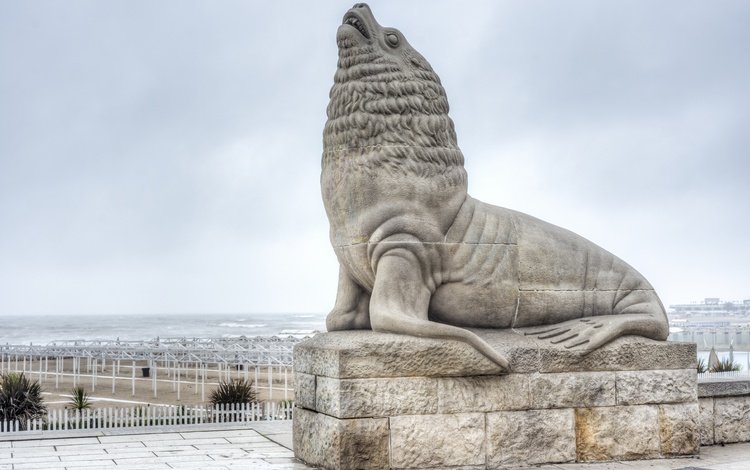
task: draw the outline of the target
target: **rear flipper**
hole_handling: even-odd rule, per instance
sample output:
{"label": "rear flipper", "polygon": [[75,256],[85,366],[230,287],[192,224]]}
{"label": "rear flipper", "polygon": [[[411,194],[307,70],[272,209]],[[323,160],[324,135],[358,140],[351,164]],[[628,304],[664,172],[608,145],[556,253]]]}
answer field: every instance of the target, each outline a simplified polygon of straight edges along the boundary
{"label": "rear flipper", "polygon": [[505,370],[508,370],[508,361],[483,340],[473,333],[458,327],[434,322],[428,320],[428,307],[432,293],[424,281],[420,264],[415,254],[404,248],[394,248],[383,254],[378,261],[376,277],[370,304],[370,322],[374,331],[396,333],[431,338],[439,338],[463,341],[469,344]]}
{"label": "rear flipper", "polygon": [[650,289],[627,291],[614,306],[614,313],[607,315],[600,315],[571,320],[555,324],[524,329],[524,334],[548,341],[553,344],[561,344],[570,349],[577,348],[590,352],[621,336],[628,335],[636,335],[658,340],[666,340],[669,333],[668,323],[666,314],[660,301],[653,290]]}
{"label": "rear flipper", "polygon": [[[525,329],[524,334],[548,341],[553,344],[560,344],[568,348],[575,348],[592,351],[621,336],[628,335],[637,335],[651,337],[657,326],[652,316],[647,314],[623,314],[621,315],[605,315],[581,318],[551,325]],[[664,339],[660,337],[655,339]]]}

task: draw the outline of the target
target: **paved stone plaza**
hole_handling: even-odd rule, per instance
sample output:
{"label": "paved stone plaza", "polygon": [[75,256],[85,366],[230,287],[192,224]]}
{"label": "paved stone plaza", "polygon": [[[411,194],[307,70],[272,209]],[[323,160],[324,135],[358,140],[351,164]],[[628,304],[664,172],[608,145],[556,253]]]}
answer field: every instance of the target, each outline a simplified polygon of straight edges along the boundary
{"label": "paved stone plaza", "polygon": [[[301,463],[293,458],[291,432],[291,422],[254,423],[251,429],[215,430],[190,430],[137,434],[92,435],[76,437],[53,437],[41,439],[37,436],[23,440],[0,440],[0,470],[32,470],[117,469],[121,470],[182,469],[220,470],[227,469],[267,470],[312,468]],[[669,460],[658,460],[581,464],[561,464],[530,467],[543,470],[744,470],[750,468],[750,442],[723,446],[702,447],[700,457]]]}
{"label": "paved stone plaza", "polygon": [[255,423],[251,429],[195,430],[182,430],[178,432],[169,432],[165,429],[158,433],[94,435],[76,437],[30,438],[24,440],[0,441],[0,470],[85,469],[129,469],[133,470],[172,469],[198,469],[205,470],[242,469],[265,470],[310,468],[294,459],[291,449],[291,422],[280,422]]}

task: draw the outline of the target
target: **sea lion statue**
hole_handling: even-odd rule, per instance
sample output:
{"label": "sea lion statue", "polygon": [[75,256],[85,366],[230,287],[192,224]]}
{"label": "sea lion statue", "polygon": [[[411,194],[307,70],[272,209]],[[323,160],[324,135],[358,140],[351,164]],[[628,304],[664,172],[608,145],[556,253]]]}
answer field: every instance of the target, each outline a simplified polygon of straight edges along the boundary
{"label": "sea lion statue", "polygon": [[623,261],[579,235],[522,213],[484,203],[467,195],[467,179],[445,92],[434,70],[397,29],[379,26],[367,4],[359,4],[347,11],[337,32],[338,64],[327,110],[321,180],[323,201],[330,224],[330,238],[340,265],[336,303],[326,320],[327,330],[371,329],[377,331],[466,341],[507,371],[509,362],[477,335],[463,327],[502,329],[524,328],[523,333],[588,352],[620,336],[633,334],[664,341],[669,333],[666,314],[660,299],[644,277]]}

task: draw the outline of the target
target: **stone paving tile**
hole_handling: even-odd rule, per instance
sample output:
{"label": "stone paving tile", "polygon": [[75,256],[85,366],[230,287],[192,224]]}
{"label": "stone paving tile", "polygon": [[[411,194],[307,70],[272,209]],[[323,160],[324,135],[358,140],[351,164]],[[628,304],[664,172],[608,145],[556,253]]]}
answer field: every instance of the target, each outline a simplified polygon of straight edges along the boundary
{"label": "stone paving tile", "polygon": [[719,464],[711,466],[711,470],[747,470],[750,466],[750,461],[745,461],[747,462],[731,463]]}
{"label": "stone paving tile", "polygon": [[[15,463],[13,466],[14,470],[42,470],[61,469],[65,469],[68,465],[64,462],[60,462],[54,463],[51,462],[47,463],[31,463],[27,464],[23,463]],[[92,468],[97,468],[98,465],[100,469],[101,468],[107,468],[102,466],[104,464],[97,462],[88,462],[82,461],[80,462],[75,462],[76,466],[86,465]],[[111,463],[114,465],[114,462]]]}
{"label": "stone paving tile", "polygon": [[117,465],[143,465],[163,463],[168,464],[173,466],[182,462],[186,463],[205,462],[205,461],[212,462],[214,461],[207,455],[196,455],[192,456],[180,456],[158,457],[143,458],[123,459],[114,460]]}
{"label": "stone paving tile", "polygon": [[[221,443],[201,444],[193,444],[194,448],[205,451],[210,450],[211,451],[225,449],[235,449],[243,447],[253,447],[253,444],[233,444],[225,441]],[[264,449],[266,448],[271,449],[274,447],[258,447],[258,449]]]}
{"label": "stone paving tile", "polygon": [[31,447],[13,448],[11,453],[15,456],[20,455],[43,455],[47,454],[51,455],[55,455],[58,451],[53,447],[42,446],[38,447]]}
{"label": "stone paving tile", "polygon": [[49,456],[28,456],[16,457],[9,459],[3,459],[0,463],[4,464],[31,463],[42,463],[61,462],[60,458],[56,456],[51,455]]}
{"label": "stone paving tile", "polygon": [[[170,465],[170,469],[191,470],[231,470],[230,466],[218,464],[214,465],[204,463],[199,465],[198,463],[194,465],[187,463],[181,464]],[[253,465],[250,466],[248,463],[244,463],[242,468],[256,470],[264,470],[260,467]]]}
{"label": "stone paving tile", "polygon": [[144,442],[148,448],[154,446],[166,447],[174,445],[196,445],[229,444],[226,440],[219,438],[191,439],[181,439],[172,437],[174,438],[172,440],[168,440]]}
{"label": "stone paving tile", "polygon": [[99,450],[92,450],[80,451],[75,449],[71,450],[65,449],[64,447],[54,453],[53,455],[64,456],[76,456],[84,458],[94,457],[100,455],[106,455],[107,451],[103,449]]}
{"label": "stone paving tile", "polygon": [[258,434],[254,435],[250,436],[225,437],[226,440],[231,443],[235,443],[239,444],[244,443],[254,443],[272,445],[276,445],[272,443],[267,438]]}
{"label": "stone paving tile", "polygon": [[261,460],[264,458],[262,456],[254,455],[248,453],[241,450],[227,450],[226,452],[214,453],[213,452],[206,454],[214,460],[219,461],[231,460],[235,459],[254,460]]}
{"label": "stone paving tile", "polygon": [[121,435],[98,436],[98,441],[102,443],[123,442],[141,442],[145,443],[149,442],[169,440],[174,440],[179,438],[179,433],[171,432],[173,433],[143,434]]}
{"label": "stone paving tile", "polygon": [[182,436],[187,439],[211,437],[229,438],[230,437],[240,437],[253,436],[263,438],[260,434],[254,430],[229,430],[227,431],[191,431],[178,433]]}
{"label": "stone paving tile", "polygon": [[[38,439],[13,442],[0,450],[0,470],[51,470],[55,469],[66,470],[83,469],[140,470],[158,469],[229,470],[247,469],[258,470],[281,470],[310,468],[295,460],[291,451],[269,440],[253,430],[167,432],[160,434],[123,435],[111,435],[97,437]],[[287,424],[287,435],[292,430]],[[15,443],[21,444],[17,449]]]}
{"label": "stone paving tile", "polygon": [[143,451],[136,453],[106,453],[94,455],[61,455],[60,460],[64,462],[94,461],[114,460],[120,458],[124,459],[131,458],[153,458],[154,454],[147,451]]}
{"label": "stone paving tile", "polygon": [[[163,463],[161,464],[152,464],[146,465],[142,464],[132,465],[122,465],[112,466],[111,469],[124,470],[170,470],[174,468],[167,464]],[[66,467],[66,470],[91,470],[91,467]]]}
{"label": "stone paving tile", "polygon": [[296,461],[297,460],[292,457],[279,457],[275,458],[269,458],[265,459],[268,463],[273,464],[277,464],[282,465],[295,463]]}
{"label": "stone paving tile", "polygon": [[96,437],[80,437],[78,438],[69,438],[47,439],[24,440],[18,441],[12,441],[13,448],[32,447],[38,447],[45,446],[43,447],[56,446],[63,446],[67,444],[98,444],[99,442]]}
{"label": "stone paving tile", "polygon": [[147,448],[157,456],[182,455],[201,455],[205,454],[205,451],[201,451],[192,446],[174,446],[170,447],[166,447],[162,448],[157,447],[151,448]]}

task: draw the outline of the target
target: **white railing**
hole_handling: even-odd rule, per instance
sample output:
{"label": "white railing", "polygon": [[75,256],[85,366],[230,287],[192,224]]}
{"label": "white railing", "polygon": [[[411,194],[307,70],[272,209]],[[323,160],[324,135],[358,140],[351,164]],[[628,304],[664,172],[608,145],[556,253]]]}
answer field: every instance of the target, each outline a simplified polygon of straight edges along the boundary
{"label": "white railing", "polygon": [[155,406],[120,408],[99,408],[80,410],[57,409],[51,410],[41,419],[18,421],[0,421],[0,433],[14,433],[48,431],[89,430],[159,426],[195,425],[208,424],[233,424],[275,420],[291,420],[295,403],[291,401],[277,402],[233,404],[198,406],[194,407],[180,406]]}
{"label": "white railing", "polygon": [[747,371],[742,370],[742,371],[711,372],[705,372],[697,374],[698,379],[711,379],[734,378],[750,378],[750,376]]}

